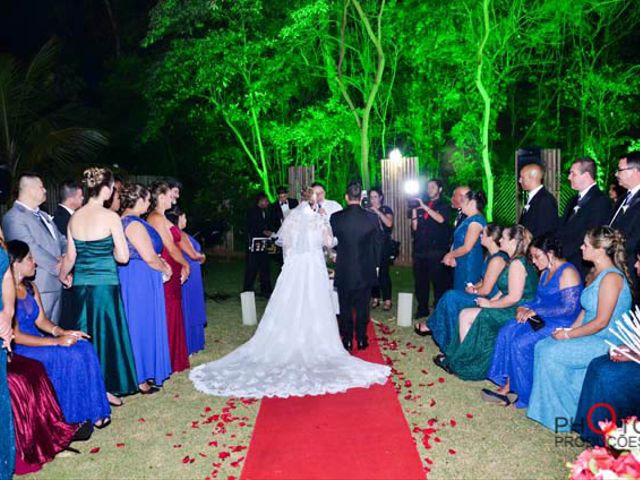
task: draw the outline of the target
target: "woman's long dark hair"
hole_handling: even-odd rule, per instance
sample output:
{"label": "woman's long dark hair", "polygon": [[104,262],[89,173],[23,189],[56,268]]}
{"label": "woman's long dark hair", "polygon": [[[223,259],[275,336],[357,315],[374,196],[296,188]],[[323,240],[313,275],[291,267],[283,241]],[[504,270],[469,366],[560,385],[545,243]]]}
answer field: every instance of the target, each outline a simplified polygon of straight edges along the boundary
{"label": "woman's long dark hair", "polygon": [[[6,249],[9,257],[10,267],[13,272],[13,267],[16,262],[20,262],[24,260],[28,255],[30,251],[29,245],[27,243],[20,240],[12,240],[6,243]],[[24,278],[23,282],[25,286],[30,293],[33,293],[33,288],[30,281]]]}

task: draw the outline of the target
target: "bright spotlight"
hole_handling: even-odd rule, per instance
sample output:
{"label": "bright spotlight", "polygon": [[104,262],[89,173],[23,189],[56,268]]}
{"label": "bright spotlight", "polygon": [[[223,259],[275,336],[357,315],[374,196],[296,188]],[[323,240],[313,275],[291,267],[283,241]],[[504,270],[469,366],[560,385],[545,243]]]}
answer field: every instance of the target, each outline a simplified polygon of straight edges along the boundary
{"label": "bright spotlight", "polygon": [[402,153],[399,148],[394,148],[389,154],[389,159],[393,161],[398,161],[402,159]]}
{"label": "bright spotlight", "polygon": [[415,196],[419,194],[420,190],[420,184],[418,180],[407,180],[404,184],[404,192],[409,196]]}

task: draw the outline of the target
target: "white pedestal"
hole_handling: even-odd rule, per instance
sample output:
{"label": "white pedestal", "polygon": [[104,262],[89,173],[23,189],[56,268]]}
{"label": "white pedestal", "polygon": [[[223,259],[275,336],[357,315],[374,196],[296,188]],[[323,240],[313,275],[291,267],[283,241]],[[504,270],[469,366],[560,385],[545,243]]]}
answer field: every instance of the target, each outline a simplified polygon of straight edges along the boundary
{"label": "white pedestal", "polygon": [[412,317],[413,295],[412,293],[399,293],[398,296],[397,321],[397,325],[401,327],[412,327]]}
{"label": "white pedestal", "polygon": [[257,317],[255,299],[255,293],[250,291],[240,293],[241,300],[242,316],[242,321],[243,325],[257,325]]}

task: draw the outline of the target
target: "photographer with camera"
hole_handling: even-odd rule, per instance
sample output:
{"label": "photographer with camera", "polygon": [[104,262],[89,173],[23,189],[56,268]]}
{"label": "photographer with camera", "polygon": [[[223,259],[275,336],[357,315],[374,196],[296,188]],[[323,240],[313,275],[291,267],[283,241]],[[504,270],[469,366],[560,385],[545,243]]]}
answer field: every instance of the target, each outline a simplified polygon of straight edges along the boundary
{"label": "photographer with camera", "polygon": [[430,311],[429,306],[430,287],[433,283],[434,293],[434,306],[449,287],[449,275],[442,261],[449,250],[451,234],[449,224],[451,211],[448,203],[441,199],[442,189],[442,182],[438,179],[431,179],[427,185],[428,200],[426,205],[420,197],[409,203],[411,210],[411,226],[413,234],[413,259],[415,290],[418,307],[415,317],[417,319],[428,317]]}
{"label": "photographer with camera", "polygon": [[391,235],[394,223],[393,210],[388,206],[384,204],[384,195],[380,187],[373,187],[369,193],[367,210],[372,214],[372,218],[379,230],[380,255],[379,264],[379,272],[378,276],[379,286],[372,287],[372,301],[371,308],[377,308],[380,304],[380,298],[382,295],[383,306],[383,310],[388,311],[392,308],[391,291],[392,287],[389,271],[391,260],[393,245]]}

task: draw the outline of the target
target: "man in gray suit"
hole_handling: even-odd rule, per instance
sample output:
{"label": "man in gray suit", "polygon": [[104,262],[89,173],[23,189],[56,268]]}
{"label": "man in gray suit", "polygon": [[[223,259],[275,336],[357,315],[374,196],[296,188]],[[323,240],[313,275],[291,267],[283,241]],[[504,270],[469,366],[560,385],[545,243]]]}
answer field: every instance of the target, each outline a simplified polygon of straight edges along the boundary
{"label": "man in gray suit", "polygon": [[61,234],[49,215],[38,208],[46,201],[46,191],[41,178],[33,174],[22,174],[18,181],[18,197],[11,209],[6,213],[2,220],[2,226],[6,241],[21,240],[28,244],[32,254],[37,264],[37,270],[35,282],[40,292],[43,304],[47,317],[57,325],[59,319],[62,284],[58,278],[60,270],[62,256],[66,250],[66,238]]}

